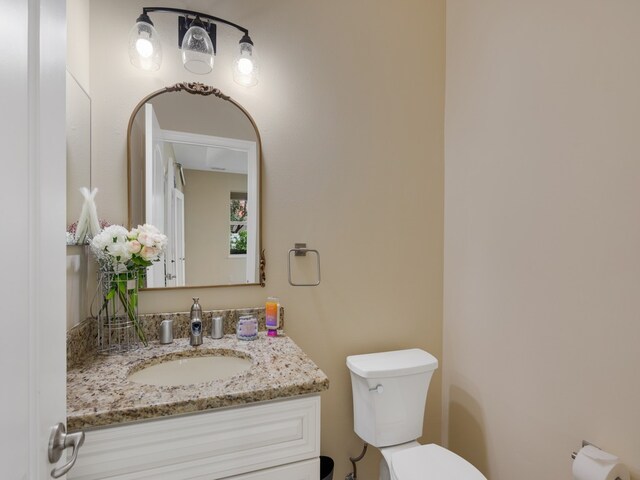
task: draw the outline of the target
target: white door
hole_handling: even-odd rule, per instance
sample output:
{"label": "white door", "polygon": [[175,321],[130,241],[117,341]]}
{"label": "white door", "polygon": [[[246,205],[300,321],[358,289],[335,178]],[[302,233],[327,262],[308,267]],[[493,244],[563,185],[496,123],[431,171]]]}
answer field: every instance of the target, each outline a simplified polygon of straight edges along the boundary
{"label": "white door", "polygon": [[[145,107],[145,222],[152,224],[162,232],[166,232],[166,184],[167,180],[163,149],[164,149],[160,125],[151,104],[147,103]],[[147,277],[147,287],[165,287],[165,273],[164,257],[159,262],[155,262],[148,270]]]}
{"label": "white door", "polygon": [[180,286],[177,282],[177,265],[176,234],[175,195],[175,163],[175,159],[169,154],[164,156],[165,167],[164,180],[165,194],[164,192],[165,204],[165,229],[163,233],[167,236],[167,247],[165,251],[165,286],[170,287]]}
{"label": "white door", "polygon": [[248,213],[247,224],[247,244],[246,267],[246,283],[256,283],[260,281],[258,277],[258,263],[260,258],[257,233],[260,220],[258,203],[260,183],[256,142],[247,142],[249,146],[247,153],[248,172],[247,177],[247,209]]}
{"label": "white door", "polygon": [[53,467],[48,461],[47,450],[51,426],[66,420],[65,307],[65,254],[64,235],[66,216],[65,103],[65,47],[66,25],[64,0],[3,0],[0,21],[0,86],[0,133],[3,152],[0,197],[0,251],[4,252],[3,273],[0,277],[0,301],[3,311],[3,333],[0,337],[0,376],[2,383],[0,398],[0,452],[1,478],[6,479],[47,480]]}
{"label": "white door", "polygon": [[186,286],[185,269],[185,241],[184,208],[184,195],[179,189],[174,189],[174,203],[173,207],[174,229],[175,263],[176,286]]}
{"label": "white door", "polygon": [[[246,225],[247,233],[247,252],[245,260],[246,268],[245,283],[256,283],[260,281],[259,274],[260,249],[258,231],[260,223],[259,213],[260,183],[260,169],[256,142],[237,139],[168,130],[162,130],[162,136],[163,140],[174,145],[189,145],[241,152],[246,155],[247,189],[247,209],[248,213]],[[198,168],[191,165],[195,169],[205,169],[203,164]],[[230,168],[228,172],[241,173]]]}

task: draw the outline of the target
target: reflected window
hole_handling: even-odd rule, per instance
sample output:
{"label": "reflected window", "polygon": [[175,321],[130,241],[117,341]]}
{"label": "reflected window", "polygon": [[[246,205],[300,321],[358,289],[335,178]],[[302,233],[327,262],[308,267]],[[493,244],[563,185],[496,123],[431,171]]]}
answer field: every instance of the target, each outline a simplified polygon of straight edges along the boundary
{"label": "reflected window", "polygon": [[247,251],[247,220],[248,216],[247,207],[247,192],[230,192],[230,224],[229,251],[230,255],[246,255]]}

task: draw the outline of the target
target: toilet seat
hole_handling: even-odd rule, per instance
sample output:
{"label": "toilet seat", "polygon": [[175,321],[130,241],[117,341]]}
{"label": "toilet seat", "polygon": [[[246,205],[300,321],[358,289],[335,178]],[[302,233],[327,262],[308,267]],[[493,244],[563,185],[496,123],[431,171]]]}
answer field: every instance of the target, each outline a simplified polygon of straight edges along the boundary
{"label": "toilet seat", "polygon": [[488,480],[474,466],[458,455],[436,444],[428,444],[414,447],[395,452],[391,456],[391,465],[393,473],[397,480]]}

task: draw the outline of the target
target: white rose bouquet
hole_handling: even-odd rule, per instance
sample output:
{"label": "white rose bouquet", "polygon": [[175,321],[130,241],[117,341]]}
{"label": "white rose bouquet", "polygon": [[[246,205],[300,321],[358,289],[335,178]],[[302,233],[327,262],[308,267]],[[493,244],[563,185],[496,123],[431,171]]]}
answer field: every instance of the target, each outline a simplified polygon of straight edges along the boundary
{"label": "white rose bouquet", "polygon": [[105,315],[107,319],[117,316],[117,309],[113,302],[118,299],[123,307],[129,320],[133,325],[138,337],[146,347],[147,343],[146,337],[137,318],[138,288],[144,285],[146,269],[159,259],[167,246],[167,237],[152,225],[146,224],[130,230],[118,225],[112,225],[104,229],[92,239],[90,246],[98,261],[103,278],[108,278],[104,290],[104,296],[103,303],[98,316]]}

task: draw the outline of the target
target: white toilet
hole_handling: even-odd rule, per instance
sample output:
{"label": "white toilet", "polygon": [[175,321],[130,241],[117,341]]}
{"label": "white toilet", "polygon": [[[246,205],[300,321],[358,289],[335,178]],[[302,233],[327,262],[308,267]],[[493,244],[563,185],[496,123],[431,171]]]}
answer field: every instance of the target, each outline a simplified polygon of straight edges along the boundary
{"label": "white toilet", "polygon": [[420,349],[403,350],[351,356],[347,357],[347,365],[351,373],[354,411],[354,425],[356,434],[369,444],[379,448],[383,456],[380,466],[380,480],[487,480],[472,464],[452,452],[435,444],[421,445],[416,441],[422,434],[424,412],[429,384],[438,362],[434,356]]}

